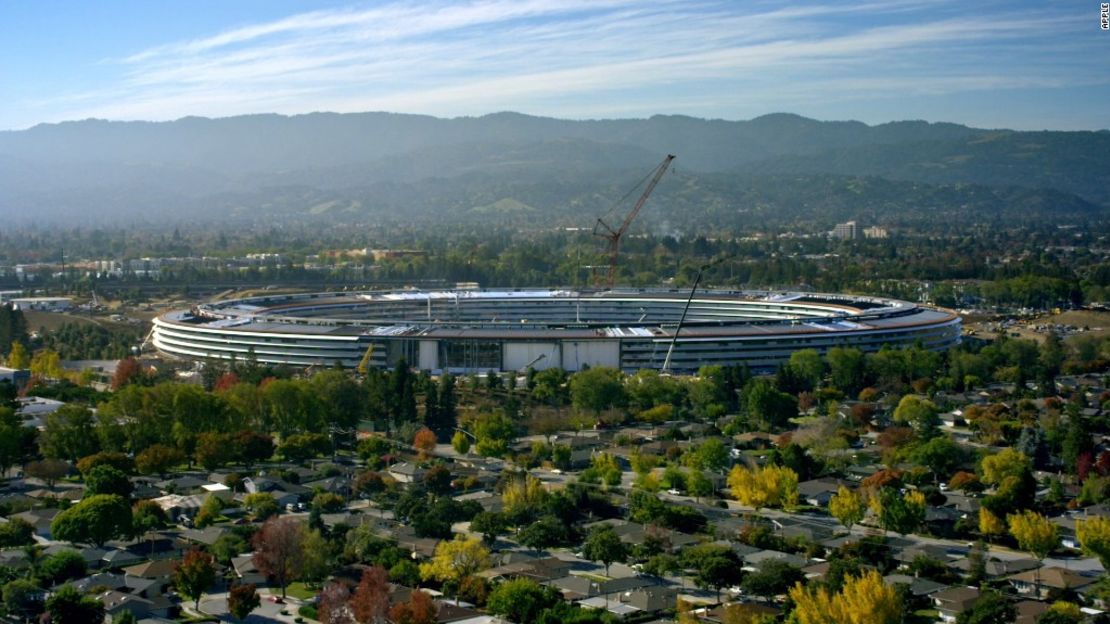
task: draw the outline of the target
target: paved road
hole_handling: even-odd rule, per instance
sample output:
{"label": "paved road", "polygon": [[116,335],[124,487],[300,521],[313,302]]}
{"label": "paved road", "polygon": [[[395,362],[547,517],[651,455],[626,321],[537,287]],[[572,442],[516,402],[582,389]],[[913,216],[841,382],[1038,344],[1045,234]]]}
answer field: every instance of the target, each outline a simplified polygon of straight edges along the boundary
{"label": "paved road", "polygon": [[[257,624],[294,623],[299,604],[291,602],[284,604],[271,603],[269,590],[265,588],[260,588],[259,593],[262,600],[260,606],[243,621],[247,624]],[[227,592],[223,591],[205,595],[200,602],[200,610],[203,614],[219,617],[221,621],[234,622],[241,622],[231,617],[227,609]],[[285,608],[290,614],[284,615],[279,612]]]}

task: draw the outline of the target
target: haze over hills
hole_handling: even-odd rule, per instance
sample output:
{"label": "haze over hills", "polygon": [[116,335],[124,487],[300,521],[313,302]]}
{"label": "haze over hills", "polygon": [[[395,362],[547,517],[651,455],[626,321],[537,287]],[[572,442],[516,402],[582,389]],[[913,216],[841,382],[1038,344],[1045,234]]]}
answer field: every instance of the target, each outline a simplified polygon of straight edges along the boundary
{"label": "haze over hills", "polygon": [[184,222],[211,219],[254,221],[276,220],[519,221],[533,227],[575,222],[592,223],[667,153],[678,154],[677,171],[657,192],[644,216],[647,222],[685,230],[697,227],[735,229],[739,222],[806,220],[827,223],[851,217],[896,224],[941,216],[965,221],[1020,215],[1101,218],[1110,206],[1110,132],[1023,132],[909,121],[870,126],[857,122],[823,122],[788,114],[773,114],[746,121],[705,120],[671,115],[629,120],[570,121],[506,113],[451,119],[387,113],[319,114],[295,116],[259,115],[214,119],[190,117],[171,122],[112,122],[93,120],[40,125],[24,131],[0,132],[0,210],[16,223]]}

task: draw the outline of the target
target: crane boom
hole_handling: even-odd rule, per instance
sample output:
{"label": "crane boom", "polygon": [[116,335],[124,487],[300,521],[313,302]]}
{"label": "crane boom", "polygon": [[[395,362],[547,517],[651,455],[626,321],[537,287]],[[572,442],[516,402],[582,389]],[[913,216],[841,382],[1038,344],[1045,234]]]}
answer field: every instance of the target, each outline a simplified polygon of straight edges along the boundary
{"label": "crane boom", "polygon": [[614,286],[616,275],[619,251],[620,241],[623,236],[644,205],[658,183],[676,156],[668,154],[663,161],[650,175],[650,179],[645,189],[618,229],[615,230],[599,217],[593,231],[594,235],[606,238],[609,242],[609,264],[606,281],[609,288]]}

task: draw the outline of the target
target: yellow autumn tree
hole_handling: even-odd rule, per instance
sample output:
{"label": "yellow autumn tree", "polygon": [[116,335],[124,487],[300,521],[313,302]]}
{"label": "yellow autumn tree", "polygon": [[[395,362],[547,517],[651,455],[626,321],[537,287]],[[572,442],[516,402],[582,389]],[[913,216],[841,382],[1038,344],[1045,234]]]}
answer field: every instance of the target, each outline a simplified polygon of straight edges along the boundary
{"label": "yellow autumn tree", "polygon": [[37,352],[31,359],[29,366],[31,373],[40,377],[49,378],[59,378],[63,375],[59,353],[46,348]]}
{"label": "yellow autumn tree", "polygon": [[863,519],[866,507],[860,494],[856,491],[841,485],[838,489],[836,494],[830,498],[828,506],[830,514],[849,530]]}
{"label": "yellow autumn tree", "polygon": [[531,475],[526,475],[522,478],[512,479],[505,487],[502,493],[502,501],[505,513],[512,513],[523,508],[537,508],[546,501],[548,493],[539,479]]}
{"label": "yellow autumn tree", "polygon": [[838,604],[841,617],[837,622],[848,622],[852,624],[896,624],[902,621],[902,602],[895,588],[885,583],[878,572],[873,570],[847,581],[840,593],[833,600]]}
{"label": "yellow autumn tree", "polygon": [[421,577],[427,580],[432,579],[456,584],[478,572],[488,568],[491,564],[490,553],[479,537],[465,538],[458,534],[453,540],[444,540],[437,544],[433,558],[419,566]]}
{"label": "yellow autumn tree", "polygon": [[743,504],[758,509],[765,507],[781,507],[788,510],[796,507],[798,496],[798,476],[792,469],[771,464],[761,468],[750,469],[743,466],[734,466],[728,477],[728,484],[734,497]]}
{"label": "yellow autumn tree", "polygon": [[1076,603],[1065,601],[1056,601],[1050,606],[1048,611],[1063,617],[1051,620],[1053,621],[1067,621],[1078,622],[1083,621],[1084,616],[1080,607]]}
{"label": "yellow autumn tree", "polygon": [[24,369],[28,367],[30,363],[30,359],[27,353],[26,349],[22,343],[18,341],[14,341],[11,346],[11,349],[7,359],[7,367],[15,369]]}
{"label": "yellow autumn tree", "polygon": [[676,604],[676,620],[677,624],[698,624],[699,620],[694,611],[695,606],[691,602],[679,597]]}
{"label": "yellow autumn tree", "polygon": [[1019,513],[1010,515],[1007,518],[1010,532],[1017,541],[1020,548],[1031,554],[1039,560],[1043,560],[1059,543],[1056,525],[1040,514],[1030,510],[1026,510]]}
{"label": "yellow autumn tree", "polygon": [[998,485],[1006,478],[1020,476],[1024,470],[1028,468],[1030,464],[1028,457],[1021,452],[1011,447],[1003,450],[993,455],[988,456],[983,459],[980,467],[982,476],[981,481],[991,485]]}
{"label": "yellow autumn tree", "polygon": [[823,587],[808,589],[800,583],[788,592],[795,605],[791,618],[799,624],[897,624],[901,622],[903,605],[894,587],[885,583],[878,571],[870,570],[857,577],[849,577],[839,593],[832,593]]}
{"label": "yellow autumn tree", "polygon": [[1006,534],[1006,526],[1002,519],[1001,519],[985,507],[980,507],[979,512],[979,532],[989,539]]}
{"label": "yellow autumn tree", "polygon": [[1084,553],[1098,558],[1106,571],[1110,571],[1110,518],[1102,516],[1095,516],[1088,519],[1076,521],[1076,534]]}

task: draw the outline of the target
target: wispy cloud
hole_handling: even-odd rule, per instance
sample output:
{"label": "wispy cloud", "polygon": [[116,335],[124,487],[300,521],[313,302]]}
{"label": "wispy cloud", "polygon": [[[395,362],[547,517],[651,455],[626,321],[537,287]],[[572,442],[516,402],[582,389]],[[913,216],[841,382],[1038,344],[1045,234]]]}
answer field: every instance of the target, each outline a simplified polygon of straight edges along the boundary
{"label": "wispy cloud", "polygon": [[[188,40],[166,42],[112,61],[119,71],[118,79],[98,90],[44,98],[35,104],[54,109],[58,118],[90,117],[164,119],[193,114],[215,116],[259,112],[390,110],[450,116],[509,110],[578,117],[673,112],[730,117],[745,115],[757,104],[764,110],[786,109],[809,98],[843,99],[1031,87],[1054,88],[1090,83],[1098,59],[1086,58],[1059,42],[1086,24],[1074,15],[1047,8],[1010,14],[1004,5],[982,4],[976,11],[954,1],[828,2],[786,7],[776,3],[744,5],[726,0],[661,0],[648,4],[635,0],[477,0],[466,3],[391,3],[368,7],[306,12]],[[1019,43],[1022,53],[999,57],[995,51]]]}

